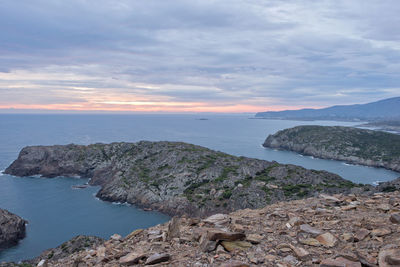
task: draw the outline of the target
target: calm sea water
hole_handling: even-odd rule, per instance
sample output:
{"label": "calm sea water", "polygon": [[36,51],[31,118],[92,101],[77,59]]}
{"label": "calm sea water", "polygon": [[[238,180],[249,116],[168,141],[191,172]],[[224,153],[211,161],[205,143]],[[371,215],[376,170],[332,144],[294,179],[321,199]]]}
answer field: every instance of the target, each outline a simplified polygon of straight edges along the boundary
{"label": "calm sea water", "polygon": [[[376,181],[385,181],[397,178],[400,174],[386,170],[345,164],[337,161],[315,159],[301,156],[295,153],[267,149],[260,146],[268,135],[282,129],[307,124],[351,126],[355,123],[318,121],[310,122],[248,119],[249,115],[0,115],[0,170],[4,170],[18,155],[20,149],[27,145],[88,144],[99,142],[106,143],[120,141],[136,142],[142,140],[158,141],[163,140],[188,142],[232,154],[300,165],[309,168],[334,172],[351,181],[365,183],[372,183]],[[168,217],[156,212],[145,212],[130,206],[112,204],[98,200],[94,196],[99,188],[93,187],[78,190],[70,188],[73,185],[86,183],[86,179],[66,178],[45,179],[36,177],[20,178],[0,174],[0,208],[8,209],[29,221],[26,238],[16,247],[0,252],[0,261],[16,261],[36,256],[45,249],[57,246],[78,234],[95,235],[106,238],[115,233],[125,235],[135,229],[152,226],[166,221]],[[197,120],[205,117],[209,120]]]}

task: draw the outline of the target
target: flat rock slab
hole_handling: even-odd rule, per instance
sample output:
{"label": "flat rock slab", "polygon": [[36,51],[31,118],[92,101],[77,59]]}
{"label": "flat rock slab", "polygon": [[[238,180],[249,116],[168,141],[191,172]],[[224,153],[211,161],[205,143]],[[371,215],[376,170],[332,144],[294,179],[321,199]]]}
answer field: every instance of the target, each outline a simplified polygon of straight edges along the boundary
{"label": "flat rock slab", "polygon": [[334,247],[336,245],[338,241],[336,237],[331,234],[332,233],[327,232],[327,233],[322,234],[316,237],[316,240],[323,245],[327,247]]}
{"label": "flat rock slab", "polygon": [[362,267],[361,263],[359,262],[357,262],[351,261],[342,257],[338,257],[340,258],[332,259],[326,259],[321,262],[320,267]]}
{"label": "flat rock slab", "polygon": [[227,251],[231,252],[235,250],[246,250],[252,247],[252,244],[248,242],[244,241],[222,241],[221,244]]}
{"label": "flat rock slab", "polygon": [[221,225],[229,222],[230,221],[230,217],[228,215],[224,214],[215,214],[203,220],[203,222],[204,222],[217,225]]}
{"label": "flat rock slab", "polygon": [[212,231],[208,233],[208,239],[211,241],[223,240],[224,241],[234,241],[243,239],[247,236],[243,233],[228,232],[220,231]]}
{"label": "flat rock slab", "polygon": [[152,255],[146,260],[145,264],[148,265],[153,265],[159,263],[168,261],[170,259],[170,255],[166,253],[161,254],[157,253]]}
{"label": "flat rock slab", "polygon": [[146,258],[146,255],[141,252],[132,252],[119,259],[119,263],[122,265],[128,265],[138,264],[140,260],[142,260]]}
{"label": "flat rock slab", "polygon": [[308,233],[314,235],[319,235],[323,233],[322,231],[307,224],[304,224],[300,225],[300,230],[306,233]]}
{"label": "flat rock slab", "polygon": [[223,264],[219,266],[222,267],[250,267],[250,265],[246,263],[238,261],[228,261],[230,262],[223,263]]}

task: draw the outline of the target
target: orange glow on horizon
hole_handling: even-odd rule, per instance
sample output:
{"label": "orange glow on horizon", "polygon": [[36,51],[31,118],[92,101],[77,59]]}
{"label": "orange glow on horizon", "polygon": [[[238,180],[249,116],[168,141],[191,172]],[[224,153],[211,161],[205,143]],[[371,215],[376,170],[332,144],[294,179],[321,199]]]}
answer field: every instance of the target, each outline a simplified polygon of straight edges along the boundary
{"label": "orange glow on horizon", "polygon": [[196,102],[145,102],[137,101],[133,102],[125,101],[106,101],[102,103],[79,103],[57,104],[40,105],[38,104],[20,104],[0,105],[0,111],[5,109],[26,110],[65,111],[81,111],[86,112],[90,111],[115,112],[177,112],[187,113],[194,112],[232,113],[253,113],[267,111],[277,111],[291,109],[300,109],[304,107],[278,106],[270,106],[268,107],[259,105],[237,104],[222,104],[224,105]]}

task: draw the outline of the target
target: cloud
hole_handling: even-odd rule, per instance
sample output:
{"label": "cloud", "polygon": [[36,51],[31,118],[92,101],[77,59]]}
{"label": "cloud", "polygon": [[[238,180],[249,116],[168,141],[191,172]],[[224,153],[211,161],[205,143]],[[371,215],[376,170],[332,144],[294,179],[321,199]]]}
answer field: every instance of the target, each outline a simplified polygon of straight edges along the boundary
{"label": "cloud", "polygon": [[[375,0],[335,1],[322,0],[282,1],[245,0],[241,1],[213,0],[130,1],[90,0],[53,1],[47,0],[30,1],[26,0],[14,1],[0,1],[0,90],[2,107],[63,104],[66,109],[69,104],[84,108],[101,107],[99,103],[108,103],[105,108],[117,103],[143,103],[143,110],[151,103],[159,103],[161,109],[170,105],[161,103],[188,103],[209,109],[213,107],[238,106],[252,110],[272,109],[283,106],[301,107],[366,102],[398,95],[400,63],[400,32],[398,28],[400,7],[396,0],[380,1]],[[175,105],[180,111],[185,105]]]}

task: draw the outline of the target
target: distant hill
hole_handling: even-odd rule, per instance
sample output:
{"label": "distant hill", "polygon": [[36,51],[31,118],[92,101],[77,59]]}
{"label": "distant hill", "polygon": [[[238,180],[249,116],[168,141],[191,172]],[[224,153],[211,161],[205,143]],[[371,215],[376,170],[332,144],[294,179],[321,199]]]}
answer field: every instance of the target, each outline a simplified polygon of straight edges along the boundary
{"label": "distant hill", "polygon": [[258,112],[255,116],[259,118],[282,119],[316,120],[318,119],[331,120],[338,120],[353,121],[364,120],[369,121],[392,120],[400,120],[400,97],[396,97],[365,104],[345,105],[339,105],[321,109],[308,109],[292,110],[278,111]]}

